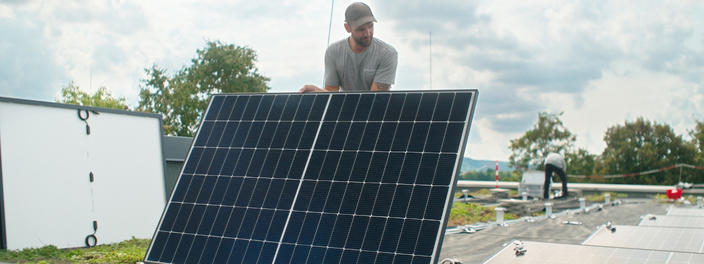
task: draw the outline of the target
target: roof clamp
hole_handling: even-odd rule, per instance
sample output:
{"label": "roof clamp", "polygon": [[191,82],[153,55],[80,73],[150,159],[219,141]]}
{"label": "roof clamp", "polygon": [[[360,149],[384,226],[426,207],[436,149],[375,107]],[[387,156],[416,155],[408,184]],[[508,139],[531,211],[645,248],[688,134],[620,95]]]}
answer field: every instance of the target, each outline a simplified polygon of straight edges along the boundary
{"label": "roof clamp", "polygon": [[459,259],[452,257],[454,258],[446,258],[444,259],[439,263],[444,264],[462,264],[462,261]]}
{"label": "roof clamp", "polygon": [[569,225],[581,225],[584,223],[580,221],[562,221],[562,224]]}
{"label": "roof clamp", "polygon": [[514,247],[514,251],[516,256],[519,257],[525,255],[525,254],[527,251],[526,247],[525,249],[525,244],[518,240],[514,240],[516,241],[513,241]]}
{"label": "roof clamp", "polygon": [[504,221],[504,213],[506,210],[505,208],[501,207],[497,207],[494,209],[496,212],[496,225],[499,226],[507,226],[507,225]]}
{"label": "roof clamp", "polygon": [[610,230],[612,234],[616,232],[616,228],[615,227],[612,223],[613,222],[609,221],[606,224],[606,229]]}
{"label": "roof clamp", "polygon": [[545,214],[546,218],[554,218],[554,215],[552,215],[552,209],[553,203],[549,202],[545,202],[547,203],[544,203],[545,207]]}

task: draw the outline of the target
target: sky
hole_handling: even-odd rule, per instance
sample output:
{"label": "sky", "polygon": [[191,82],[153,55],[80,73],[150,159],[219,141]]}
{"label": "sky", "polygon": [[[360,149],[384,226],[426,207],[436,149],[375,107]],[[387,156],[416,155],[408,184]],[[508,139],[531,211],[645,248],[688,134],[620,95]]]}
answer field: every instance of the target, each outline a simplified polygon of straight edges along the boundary
{"label": "sky", "polygon": [[[474,159],[509,160],[509,140],[519,138],[534,125],[540,112],[558,113],[566,128],[577,136],[576,146],[598,155],[604,150],[603,136],[607,129],[641,117],[662,124],[667,124],[686,139],[696,123],[704,118],[704,1],[599,1],[553,0],[549,1],[386,0],[368,2],[377,20],[374,36],[394,46],[400,55],[394,90],[443,89],[479,89],[479,95],[465,155]],[[61,88],[72,82],[91,93],[102,87],[108,88],[115,96],[124,97],[130,106],[136,106],[145,68],[157,65],[171,74],[187,66],[209,40],[249,47],[258,54],[256,65],[260,73],[270,78],[271,92],[292,92],[307,84],[322,85],[324,52],[326,44],[349,36],[344,27],[344,10],[352,1],[293,0],[289,1],[160,1],[78,0],[74,1],[0,0],[0,96],[55,102]]]}

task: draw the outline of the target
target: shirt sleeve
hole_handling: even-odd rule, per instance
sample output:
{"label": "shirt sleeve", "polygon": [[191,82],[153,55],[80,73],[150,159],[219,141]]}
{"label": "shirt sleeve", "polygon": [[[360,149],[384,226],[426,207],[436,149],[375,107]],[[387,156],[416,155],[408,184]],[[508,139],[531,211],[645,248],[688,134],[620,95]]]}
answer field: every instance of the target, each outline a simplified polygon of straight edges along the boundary
{"label": "shirt sleeve", "polygon": [[390,84],[388,85],[394,84],[396,71],[398,62],[398,55],[395,49],[391,49],[388,54],[382,57],[373,82],[384,84]]}
{"label": "shirt sleeve", "polygon": [[338,75],[335,64],[335,56],[340,56],[335,54],[332,50],[332,48],[328,48],[325,53],[325,60],[324,62],[325,66],[324,81],[324,85],[339,87],[340,85],[340,78]]}

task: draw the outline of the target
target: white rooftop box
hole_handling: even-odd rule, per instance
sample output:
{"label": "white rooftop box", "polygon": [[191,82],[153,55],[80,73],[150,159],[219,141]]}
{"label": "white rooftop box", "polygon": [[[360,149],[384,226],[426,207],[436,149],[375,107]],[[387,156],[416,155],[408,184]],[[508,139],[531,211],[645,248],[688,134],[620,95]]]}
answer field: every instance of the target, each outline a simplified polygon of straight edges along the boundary
{"label": "white rooftop box", "polygon": [[[536,170],[528,170],[523,173],[522,178],[519,184],[519,188],[518,193],[521,194],[525,191],[529,197],[542,198],[543,196],[543,189],[545,177],[545,172]],[[550,188],[550,185],[547,186]],[[547,190],[550,191],[550,189]]]}
{"label": "white rooftop box", "polygon": [[80,247],[118,242],[132,238],[151,238],[165,204],[161,120],[159,115],[72,105],[5,98],[0,98],[0,247],[11,250],[52,245],[62,248]]}

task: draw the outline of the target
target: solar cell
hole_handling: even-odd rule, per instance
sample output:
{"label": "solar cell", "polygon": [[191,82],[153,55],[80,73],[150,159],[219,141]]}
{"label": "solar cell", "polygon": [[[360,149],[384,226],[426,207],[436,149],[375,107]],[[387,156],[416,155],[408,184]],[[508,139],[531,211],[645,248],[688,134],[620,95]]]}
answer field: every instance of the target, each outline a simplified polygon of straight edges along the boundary
{"label": "solar cell", "polygon": [[151,263],[436,263],[456,177],[476,100],[476,90],[404,92],[293,94],[234,94],[213,96],[172,196],[166,208],[144,260]]}

